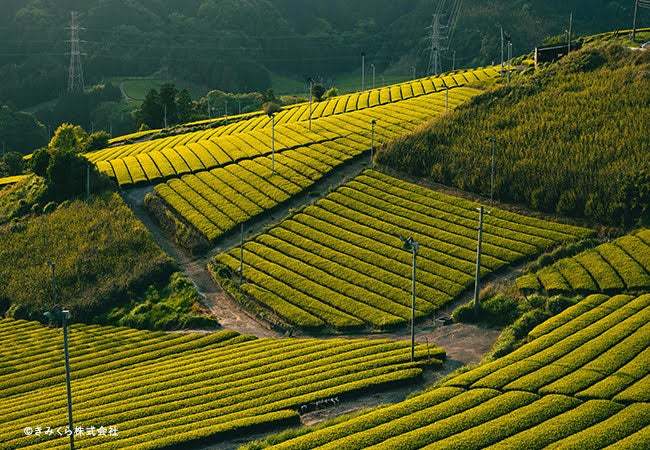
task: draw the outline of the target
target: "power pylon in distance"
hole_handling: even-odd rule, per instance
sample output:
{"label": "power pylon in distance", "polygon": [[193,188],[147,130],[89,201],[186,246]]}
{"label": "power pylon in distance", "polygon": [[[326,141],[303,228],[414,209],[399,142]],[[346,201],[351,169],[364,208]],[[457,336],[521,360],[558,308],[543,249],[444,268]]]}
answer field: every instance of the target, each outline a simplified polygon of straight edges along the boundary
{"label": "power pylon in distance", "polygon": [[80,42],[79,32],[85,29],[79,26],[77,12],[72,11],[71,14],[71,19],[70,26],[65,29],[70,30],[70,53],[69,51],[70,59],[68,81],[68,92],[73,93],[83,92],[85,87],[83,71],[81,59],[82,54],[80,48]]}
{"label": "power pylon in distance", "polygon": [[436,10],[433,16],[432,25],[426,28],[428,35],[425,39],[427,43],[427,49],[429,52],[429,57],[428,74],[437,75],[442,71],[441,62],[441,54],[449,50],[462,6],[462,0],[438,0]]}

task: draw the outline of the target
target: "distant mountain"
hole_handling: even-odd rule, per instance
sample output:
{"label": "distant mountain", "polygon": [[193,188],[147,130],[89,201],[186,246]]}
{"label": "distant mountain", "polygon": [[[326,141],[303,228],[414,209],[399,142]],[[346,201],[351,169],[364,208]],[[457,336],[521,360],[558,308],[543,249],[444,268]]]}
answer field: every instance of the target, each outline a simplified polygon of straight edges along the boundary
{"label": "distant mountain", "polygon": [[[359,66],[359,55],[363,50],[380,71],[390,67],[408,74],[413,64],[424,72],[428,61],[424,38],[436,6],[431,0],[235,0],[1,0],[0,33],[3,49],[0,53],[0,101],[9,101],[17,107],[29,106],[55,97],[64,88],[67,74],[67,26],[71,10],[79,11],[81,17],[85,75],[91,83],[112,76],[149,75],[164,67],[176,77],[228,91],[259,90],[270,87],[270,73],[277,73],[299,77],[320,76],[325,77],[351,71]],[[502,24],[512,36],[515,54],[528,51],[545,37],[565,31],[570,11],[574,11],[576,32],[582,34],[630,26],[633,1],[578,0],[466,0],[453,45],[459,66],[477,66],[499,58],[498,24]],[[444,55],[444,67],[451,66],[451,55]]]}

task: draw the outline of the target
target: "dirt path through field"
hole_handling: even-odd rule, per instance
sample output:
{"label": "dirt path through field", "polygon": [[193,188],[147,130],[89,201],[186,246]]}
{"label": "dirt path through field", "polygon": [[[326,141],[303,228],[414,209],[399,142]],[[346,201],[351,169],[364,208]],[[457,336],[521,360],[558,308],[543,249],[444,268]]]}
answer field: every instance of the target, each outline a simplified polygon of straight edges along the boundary
{"label": "dirt path through field", "polygon": [[[241,237],[239,228],[227,233],[207,255],[196,258],[174,243],[150,216],[144,207],[144,196],[153,190],[152,186],[125,189],[121,194],[134,213],[151,232],[156,243],[169,255],[177,261],[182,270],[194,283],[205,300],[205,305],[224,328],[259,337],[276,337],[280,335],[266,323],[247,311],[228,295],[212,279],[207,269],[207,264],[212,256],[238,245]],[[349,162],[314,184],[311,188],[246,224],[245,235],[247,239],[265,230],[268,226],[278,223],[297,209],[309,204],[358,174],[369,165],[367,157],[359,157]]]}
{"label": "dirt path through field", "polygon": [[157,244],[169,255],[176,260],[184,273],[195,285],[199,293],[203,296],[205,305],[219,322],[223,328],[233,330],[243,334],[248,334],[260,337],[277,337],[278,333],[272,330],[269,325],[256,318],[244,309],[221,289],[212,279],[207,269],[208,256],[197,258],[190,255],[168,238],[164,231],[153,221],[144,208],[143,196],[153,188],[149,187],[130,189],[122,194],[127,203],[152,234]]}

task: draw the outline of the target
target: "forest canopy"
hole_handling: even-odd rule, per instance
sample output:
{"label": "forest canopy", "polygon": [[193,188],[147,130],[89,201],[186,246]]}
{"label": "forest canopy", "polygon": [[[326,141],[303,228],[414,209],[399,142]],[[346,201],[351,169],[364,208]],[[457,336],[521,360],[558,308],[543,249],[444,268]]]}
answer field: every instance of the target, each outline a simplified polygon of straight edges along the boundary
{"label": "forest canopy", "polygon": [[[66,88],[68,27],[71,10],[79,11],[82,31],[85,76],[88,84],[96,84],[109,77],[126,76],[146,76],[165,68],[176,78],[229,92],[261,91],[270,87],[272,74],[290,75],[295,78],[326,77],[358,70],[360,52],[364,51],[379,70],[391,69],[409,73],[413,64],[424,72],[428,61],[423,39],[435,8],[432,0],[245,0],[4,0],[0,17],[0,38],[4,45],[0,59],[0,100],[22,108],[58,97]],[[513,36],[514,54],[525,53],[548,36],[561,34],[567,26],[569,12],[574,11],[574,31],[583,34],[630,26],[632,2],[596,0],[466,0],[453,45],[458,65],[469,67],[487,64],[499,58],[499,23]],[[451,66],[451,55],[443,55],[443,66]]]}

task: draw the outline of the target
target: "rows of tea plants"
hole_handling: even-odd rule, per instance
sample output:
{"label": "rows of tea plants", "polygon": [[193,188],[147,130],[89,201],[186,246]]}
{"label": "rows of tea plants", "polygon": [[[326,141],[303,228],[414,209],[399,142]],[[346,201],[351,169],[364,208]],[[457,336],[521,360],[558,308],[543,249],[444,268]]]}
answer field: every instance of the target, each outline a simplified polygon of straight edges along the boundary
{"label": "rows of tea plants", "polygon": [[518,287],[524,291],[545,291],[553,294],[558,293],[583,292],[598,292],[647,291],[650,287],[650,229],[641,229],[633,233],[579,254],[571,258],[565,258],[534,273],[524,275],[517,280]]}
{"label": "rows of tea plants", "polygon": [[[89,159],[97,164],[99,170],[116,179],[121,186],[125,186],[162,179],[224,166],[243,160],[272,154],[272,131],[269,126],[232,134],[224,133],[222,129],[209,130],[199,135],[189,133],[176,136],[169,141],[157,140],[136,144],[127,150],[118,147],[88,155]],[[447,94],[434,93],[401,102],[324,118],[314,121],[310,130],[304,122],[277,123],[275,130],[275,149],[277,153],[311,144],[323,143],[352,134],[359,134],[369,140],[371,133],[371,120],[377,120],[376,135],[380,139],[394,138],[411,132],[419,125],[444,112],[447,108]],[[452,89],[448,97],[448,108],[452,109],[478,94],[480,90],[464,87]]]}
{"label": "rows of tea plants", "polygon": [[[224,164],[210,171],[199,171],[155,186],[155,192],[173,212],[190,224],[210,242],[218,239],[237,225],[263,213],[310,187],[334,169],[369,150],[373,143],[367,126],[373,118],[379,121],[375,131],[375,146],[411,131],[434,114],[441,114],[445,108],[441,98],[429,97],[421,97],[409,101],[409,108],[385,112],[381,107],[373,109],[371,114],[364,111],[349,114],[342,118],[334,117],[320,120],[314,131],[330,135],[339,134],[343,137],[280,151],[275,154],[275,173],[273,169],[272,155],[267,152],[255,158],[239,160],[237,164]],[[454,95],[453,106],[478,91],[461,89]],[[140,154],[137,158],[148,158],[148,154]]]}
{"label": "rows of tea plants", "polygon": [[[430,77],[396,85],[339,96],[313,103],[311,110],[311,120],[397,102],[411,98],[468,85],[475,82],[487,80],[498,77],[498,72],[493,68],[462,71],[437,77]],[[126,144],[94,152],[88,155],[91,162],[103,161],[120,157],[170,148],[220,136],[242,133],[271,127],[271,119],[261,112],[257,114],[246,114],[233,117],[232,123],[212,129],[198,131],[132,144]],[[283,124],[305,122],[309,120],[310,114],[309,102],[286,107],[276,115],[276,125]],[[116,142],[145,136],[153,131],[135,133],[111,140]],[[208,120],[187,124],[188,126],[212,122]]]}
{"label": "rows of tea plants", "polygon": [[[70,347],[75,427],[117,427],[118,436],[77,435],[76,448],[160,448],[208,438],[216,440],[230,434],[241,434],[272,425],[298,423],[299,407],[323,400],[377,389],[420,377],[424,366],[440,364],[445,352],[434,346],[417,346],[415,363],[410,361],[409,343],[386,340],[341,339],[327,340],[305,339],[258,339],[228,331],[206,334],[163,333],[93,325],[72,325]],[[65,449],[69,445],[67,437],[49,436],[44,433],[26,435],[24,429],[66,427],[67,420],[60,330],[47,328],[38,323],[3,319],[0,324],[3,353],[0,379],[0,448]]]}
{"label": "rows of tea plants", "polygon": [[[416,317],[428,316],[457,296],[473,283],[478,213],[474,202],[440,193],[369,169],[332,193],[244,245],[244,282],[240,288],[264,307],[272,310],[286,321],[298,327],[348,329],[368,327],[384,330],[410,321],[410,279],[411,255],[402,249],[401,237],[413,236],[421,245],[417,270],[418,292]],[[589,230],[528,217],[494,208],[485,219],[483,241],[482,276],[540,252],[546,248],[590,234]],[[239,267],[239,248],[216,256],[214,263],[236,271]]]}
{"label": "rows of tea plants", "polygon": [[592,295],[535,328],[528,337],[529,342],[511,354],[453,377],[442,385],[402,402],[311,429],[305,428],[273,436],[243,448],[304,449],[457,449],[533,449],[550,448],[557,449],[646,448],[650,438],[650,389],[648,371],[650,364],[650,293],[639,297]]}

